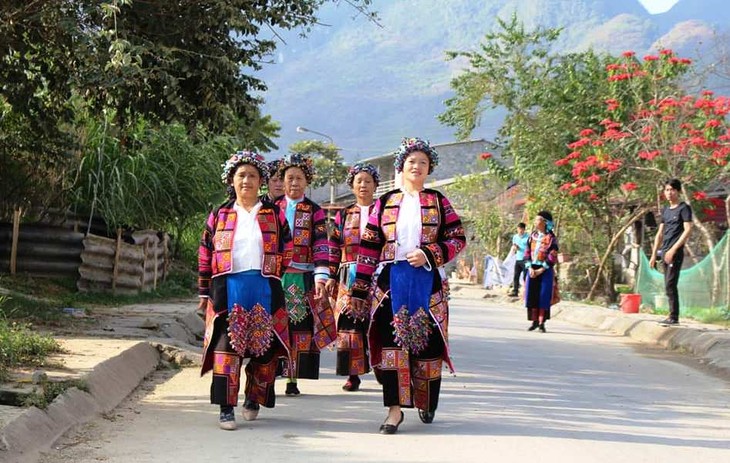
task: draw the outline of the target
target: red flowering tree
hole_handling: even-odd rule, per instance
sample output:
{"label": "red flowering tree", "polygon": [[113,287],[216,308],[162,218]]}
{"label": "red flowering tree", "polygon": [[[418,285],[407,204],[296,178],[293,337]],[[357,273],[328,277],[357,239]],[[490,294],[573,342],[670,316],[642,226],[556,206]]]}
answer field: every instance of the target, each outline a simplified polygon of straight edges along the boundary
{"label": "red flowering tree", "polygon": [[[691,65],[691,60],[676,57],[672,50],[661,50],[658,55],[649,55],[639,59],[631,52],[626,52],[618,61],[607,66],[605,71],[611,93],[605,100],[607,117],[597,126],[582,130],[574,142],[569,144],[566,156],[556,161],[555,165],[563,169],[564,183],[558,188],[572,203],[597,217],[610,241],[598,268],[598,275],[604,272],[605,265],[620,237],[633,222],[655,206],[658,190],[665,179],[676,177],[682,180],[687,201],[701,201],[705,213],[722,206],[730,213],[730,202],[708,201],[705,189],[730,178],[730,132],[727,116],[730,111],[730,99],[706,91],[697,96],[683,94],[676,81]],[[710,235],[695,217],[696,224],[711,241]],[[587,297],[591,298],[596,288],[595,284]]]}

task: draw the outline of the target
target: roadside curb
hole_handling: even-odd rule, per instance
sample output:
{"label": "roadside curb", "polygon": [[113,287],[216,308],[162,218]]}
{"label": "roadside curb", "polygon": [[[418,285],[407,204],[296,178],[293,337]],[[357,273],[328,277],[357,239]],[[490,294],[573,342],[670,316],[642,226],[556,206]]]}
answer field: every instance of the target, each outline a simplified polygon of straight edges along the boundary
{"label": "roadside curb", "polygon": [[562,320],[629,337],[639,342],[658,345],[666,349],[694,355],[703,363],[717,370],[723,374],[730,375],[730,331],[719,328],[708,328],[707,325],[688,323],[669,327],[660,325],[655,318],[640,318],[642,315],[629,315],[605,308],[570,305],[561,304],[553,308],[554,317]]}
{"label": "roadside curb", "polygon": [[35,461],[42,450],[48,449],[61,436],[72,427],[86,422],[101,413],[109,412],[131,393],[147,375],[156,369],[160,361],[160,351],[148,342],[140,341],[117,355],[97,364],[84,379],[89,389],[88,393],[75,388],[70,389],[55,399],[45,411],[32,407],[4,426],[0,432],[0,461],[25,462]]}

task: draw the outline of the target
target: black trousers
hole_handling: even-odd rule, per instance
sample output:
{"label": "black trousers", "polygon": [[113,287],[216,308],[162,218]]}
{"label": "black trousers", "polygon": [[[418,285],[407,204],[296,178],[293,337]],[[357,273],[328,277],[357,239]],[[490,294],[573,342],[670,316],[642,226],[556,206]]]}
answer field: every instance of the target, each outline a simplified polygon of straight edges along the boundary
{"label": "black trousers", "polygon": [[675,253],[673,261],[671,264],[665,264],[665,271],[664,275],[665,283],[665,291],[668,299],[669,311],[669,318],[673,320],[679,320],[679,303],[678,282],[684,258],[684,251],[682,247]]}
{"label": "black trousers", "polygon": [[513,292],[518,294],[520,282],[520,278],[524,272],[525,268],[525,260],[516,260],[515,262],[513,282]]}

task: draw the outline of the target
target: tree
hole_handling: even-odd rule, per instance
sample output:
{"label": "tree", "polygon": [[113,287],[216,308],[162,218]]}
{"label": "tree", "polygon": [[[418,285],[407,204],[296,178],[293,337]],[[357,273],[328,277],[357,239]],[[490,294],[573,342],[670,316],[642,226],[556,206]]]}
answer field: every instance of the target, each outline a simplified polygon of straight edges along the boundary
{"label": "tree", "polygon": [[330,184],[330,203],[334,203],[334,189],[336,185],[344,182],[348,173],[348,168],[345,166],[343,157],[339,153],[338,148],[333,144],[329,143],[325,143],[319,140],[304,140],[292,144],[289,148],[290,152],[312,157],[317,174],[311,185],[314,189],[326,185]]}
{"label": "tree", "polygon": [[[679,58],[670,50],[661,50],[658,55],[648,55],[639,60],[633,52],[627,52],[616,62],[606,66],[606,79],[610,84],[610,98],[605,99],[607,116],[596,130],[590,127],[581,131],[577,140],[568,145],[570,153],[555,162],[572,177],[558,189],[573,198],[576,206],[588,210],[609,212],[620,208],[630,210],[632,214],[608,214],[604,230],[612,239],[602,258],[599,270],[604,266],[623,231],[636,219],[655,207],[655,200],[664,180],[671,178],[681,178],[688,202],[706,200],[707,194],[703,191],[714,185],[726,184],[730,179],[730,125],[726,117],[730,111],[730,99],[705,91],[698,96],[686,95],[676,84],[678,77],[687,72],[691,63],[689,59]],[[695,215],[694,223],[704,234],[710,249],[716,241]],[[708,203],[705,207],[719,207],[717,203]]]}
{"label": "tree", "polygon": [[492,174],[499,176],[504,182],[517,181],[528,199],[527,208],[533,212],[545,208],[553,210],[560,225],[561,248],[572,248],[573,253],[601,255],[607,242],[604,236],[595,234],[592,240],[585,240],[585,233],[595,228],[594,222],[599,216],[574,208],[570,199],[557,191],[566,173],[553,163],[565,156],[565,146],[574,140],[574,134],[585,126],[599,123],[605,108],[601,99],[596,96],[607,93],[609,84],[605,80],[604,68],[610,57],[589,52],[561,55],[550,53],[550,48],[559,36],[561,30],[539,28],[528,32],[513,14],[511,21],[497,20],[498,31],[487,34],[476,52],[448,52],[449,59],[467,59],[470,67],[450,83],[456,95],[446,102],[447,109],[440,117],[441,121],[456,128],[458,138],[467,138],[478,124],[483,111],[489,107],[506,109],[507,113],[498,134],[504,164],[489,158],[484,161]]}

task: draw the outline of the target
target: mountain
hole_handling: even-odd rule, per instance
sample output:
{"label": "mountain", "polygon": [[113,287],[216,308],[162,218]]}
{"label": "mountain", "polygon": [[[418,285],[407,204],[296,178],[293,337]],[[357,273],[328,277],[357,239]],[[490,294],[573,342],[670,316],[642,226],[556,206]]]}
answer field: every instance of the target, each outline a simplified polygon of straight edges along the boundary
{"label": "mountain", "polygon": [[[264,111],[282,124],[279,155],[293,142],[314,136],[295,132],[298,125],[332,136],[348,162],[392,151],[404,136],[421,136],[439,144],[454,141],[453,129],[441,125],[436,118],[444,109],[443,101],[451,96],[449,81],[461,71],[459,63],[444,61],[445,50],[474,50],[487,32],[493,30],[497,16],[507,20],[514,11],[529,29],[538,26],[564,28],[555,51],[578,51],[592,48],[617,54],[631,49],[640,54],[655,51],[656,46],[672,47],[684,56],[702,56],[716,39],[715,34],[727,32],[730,21],[730,13],[721,0],[681,0],[667,13],[650,15],[637,0],[402,0],[373,0],[373,6],[380,18],[377,25],[356,12],[344,2],[329,5],[322,10],[321,25],[313,28],[305,39],[296,31],[275,31],[282,41],[271,64],[256,74],[267,83]],[[473,137],[489,139],[495,137],[501,118],[497,111],[485,113]]]}

